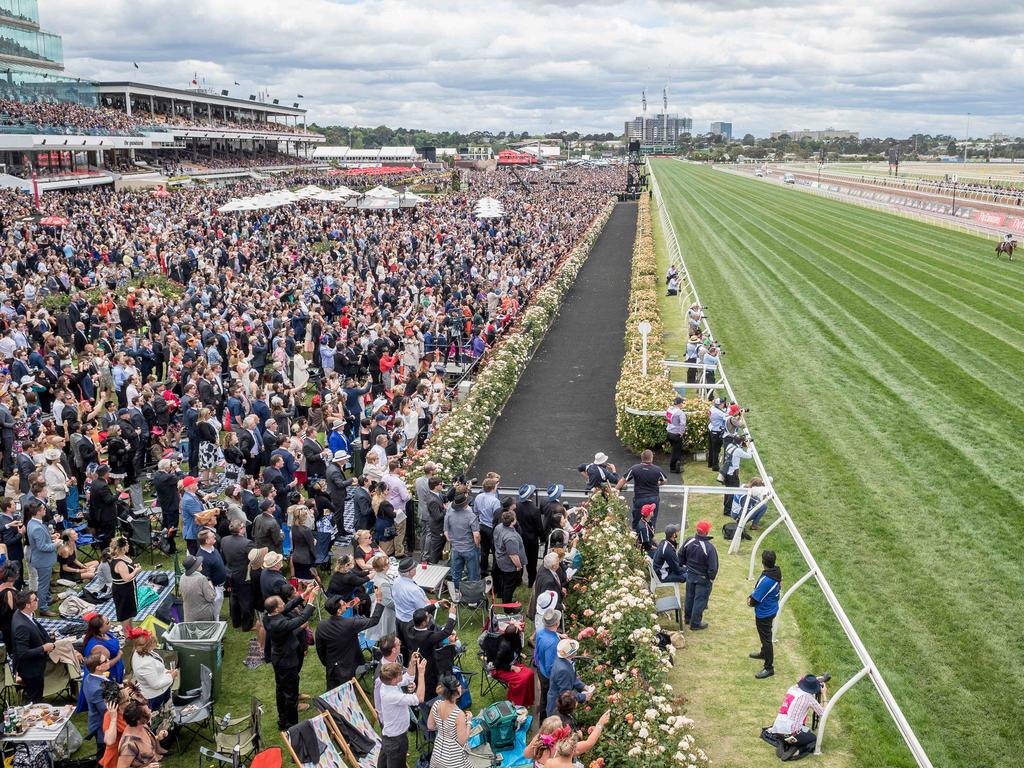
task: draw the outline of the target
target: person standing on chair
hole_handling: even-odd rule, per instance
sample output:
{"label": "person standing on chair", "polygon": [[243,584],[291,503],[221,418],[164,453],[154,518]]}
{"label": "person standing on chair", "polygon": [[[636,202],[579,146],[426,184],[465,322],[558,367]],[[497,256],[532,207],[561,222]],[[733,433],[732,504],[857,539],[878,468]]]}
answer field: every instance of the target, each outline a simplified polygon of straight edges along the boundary
{"label": "person standing on chair", "polygon": [[401,665],[393,663],[383,664],[380,674],[381,683],[379,717],[382,728],[382,739],[376,768],[405,768],[409,750],[408,733],[410,722],[410,707],[417,707],[425,701],[425,674],[427,663],[425,659],[419,659],[417,663],[417,688],[415,694],[406,693],[401,686],[405,671]]}
{"label": "person standing on chair", "polygon": [[686,584],[684,614],[684,622],[690,625],[692,631],[705,629],[709,626],[701,620],[708,604],[714,580],[716,578],[719,566],[717,551],[710,540],[711,522],[702,519],[696,525],[696,535],[685,541],[680,551],[680,562],[686,570]]}
{"label": "person standing on chair", "polygon": [[749,654],[750,658],[763,660],[764,668],[754,676],[758,679],[765,679],[774,675],[774,660],[772,632],[774,619],[778,612],[781,589],[782,574],[776,563],[776,553],[771,550],[763,550],[762,559],[763,571],[748,599],[748,604],[754,608],[756,629],[760,640],[760,650]]}

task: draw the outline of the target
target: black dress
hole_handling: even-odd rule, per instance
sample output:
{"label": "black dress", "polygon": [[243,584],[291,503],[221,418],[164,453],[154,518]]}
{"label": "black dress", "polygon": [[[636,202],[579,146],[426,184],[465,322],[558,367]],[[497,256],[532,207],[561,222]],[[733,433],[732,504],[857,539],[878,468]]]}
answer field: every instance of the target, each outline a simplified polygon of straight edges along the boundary
{"label": "black dress", "polygon": [[120,622],[134,618],[137,612],[136,585],[134,579],[127,582],[122,582],[117,574],[116,567],[119,563],[123,563],[128,568],[129,572],[134,568],[134,564],[127,558],[119,557],[113,559],[110,564],[113,576],[112,593],[116,615],[116,620]]}
{"label": "black dress", "polygon": [[12,651],[13,647],[12,624],[13,616],[16,609],[7,603],[8,593],[11,593],[13,603],[13,596],[18,592],[12,587],[0,588],[0,634],[8,651],[9,655]]}

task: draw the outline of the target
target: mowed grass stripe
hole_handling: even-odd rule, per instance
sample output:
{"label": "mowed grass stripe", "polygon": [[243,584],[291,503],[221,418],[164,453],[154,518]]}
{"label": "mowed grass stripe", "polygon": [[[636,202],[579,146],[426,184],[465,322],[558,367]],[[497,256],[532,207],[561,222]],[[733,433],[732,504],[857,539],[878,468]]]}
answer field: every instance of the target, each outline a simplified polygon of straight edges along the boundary
{"label": "mowed grass stripe", "polygon": [[[780,490],[936,765],[1012,765],[1023,722],[1019,702],[1021,667],[1005,660],[1020,657],[1021,579],[1017,550],[1024,510],[1013,492],[1021,477],[1011,458],[997,462],[988,439],[1018,421],[1021,367],[1006,358],[1005,345],[1021,346],[1024,339],[1000,318],[999,339],[971,313],[963,328],[978,356],[1001,362],[994,371],[970,374],[934,350],[948,343],[949,329],[934,327],[943,310],[941,293],[971,305],[975,297],[951,284],[946,271],[924,295],[911,291],[914,306],[891,319],[873,303],[893,288],[888,270],[903,260],[915,271],[923,260],[971,263],[986,241],[766,185],[753,192],[758,183],[672,162],[657,162],[656,167],[692,271],[727,350],[726,362],[738,394],[755,406],[752,421]],[[858,762],[867,765],[903,765],[909,760],[877,697],[862,690],[841,704],[858,742]],[[819,663],[850,655],[832,620],[811,597],[795,600],[799,623]],[[912,246],[894,251],[881,272],[863,262],[885,256],[885,245],[857,233],[876,226]],[[993,711],[1004,713],[994,736],[976,733],[968,718],[949,717],[950,712]],[[877,358],[864,354],[880,337],[894,359],[882,378]],[[978,264],[980,279],[994,285],[995,265]],[[928,255],[913,239],[928,236]],[[975,405],[989,397],[1002,407]],[[852,247],[864,241],[867,257]],[[914,234],[898,237],[898,225]],[[921,374],[931,386],[917,386]]]}

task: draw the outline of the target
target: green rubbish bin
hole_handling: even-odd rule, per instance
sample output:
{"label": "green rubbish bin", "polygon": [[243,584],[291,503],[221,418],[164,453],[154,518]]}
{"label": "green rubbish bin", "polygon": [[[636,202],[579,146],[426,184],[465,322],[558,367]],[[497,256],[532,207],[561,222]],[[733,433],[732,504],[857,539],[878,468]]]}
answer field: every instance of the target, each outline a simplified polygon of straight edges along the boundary
{"label": "green rubbish bin", "polygon": [[173,624],[163,636],[163,642],[177,653],[180,679],[180,692],[199,688],[201,683],[200,671],[202,666],[208,667],[212,674],[212,697],[216,700],[221,683],[223,637],[228,623],[219,621],[200,621]]}

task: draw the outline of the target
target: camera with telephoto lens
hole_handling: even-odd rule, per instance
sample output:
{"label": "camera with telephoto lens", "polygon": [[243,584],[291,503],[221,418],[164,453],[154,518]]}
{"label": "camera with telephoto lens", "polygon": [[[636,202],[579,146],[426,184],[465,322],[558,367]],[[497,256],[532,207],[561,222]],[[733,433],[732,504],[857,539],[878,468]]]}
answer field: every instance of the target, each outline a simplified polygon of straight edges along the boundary
{"label": "camera with telephoto lens", "polygon": [[465,470],[457,475],[453,480],[453,484],[467,485],[472,487],[478,484],[478,477],[468,478],[467,480]]}

